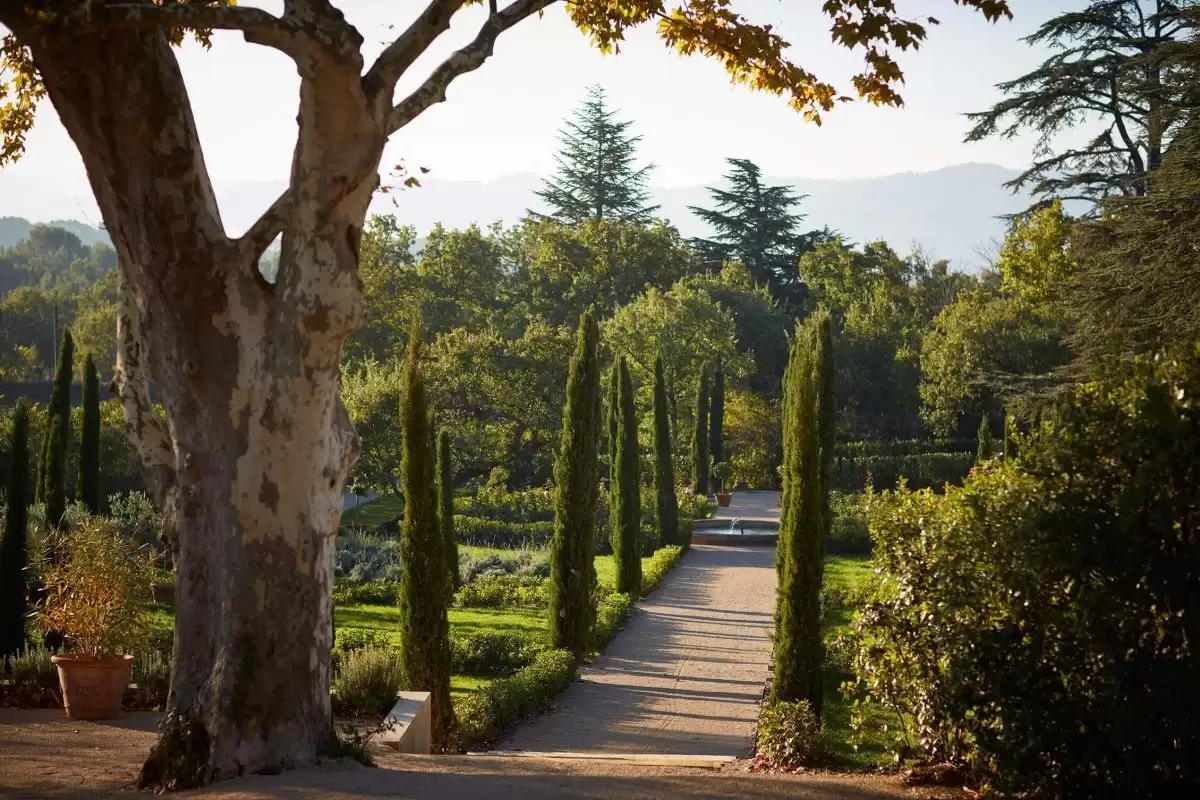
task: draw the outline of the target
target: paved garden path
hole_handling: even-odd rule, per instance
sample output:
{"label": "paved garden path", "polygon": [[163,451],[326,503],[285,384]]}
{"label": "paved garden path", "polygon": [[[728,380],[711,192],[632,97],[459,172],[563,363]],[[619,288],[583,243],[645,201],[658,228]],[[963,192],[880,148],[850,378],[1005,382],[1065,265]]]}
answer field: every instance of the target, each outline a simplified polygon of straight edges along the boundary
{"label": "paved garden path", "polygon": [[619,632],[601,656],[581,671],[580,679],[569,686],[552,711],[517,728],[495,746],[498,751],[585,752],[749,756],[760,702],[767,677],[775,582],[772,546],[696,546],[689,551],[656,592],[637,606],[623,630]]}

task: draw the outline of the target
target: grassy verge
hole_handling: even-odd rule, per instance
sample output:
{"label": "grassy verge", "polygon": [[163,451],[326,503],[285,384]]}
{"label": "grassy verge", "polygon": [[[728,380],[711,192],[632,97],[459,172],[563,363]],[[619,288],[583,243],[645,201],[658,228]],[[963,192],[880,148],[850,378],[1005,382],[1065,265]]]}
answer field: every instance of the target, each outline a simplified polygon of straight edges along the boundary
{"label": "grassy verge", "polygon": [[[845,769],[871,769],[892,764],[890,756],[883,740],[867,738],[855,748],[853,741],[855,734],[850,725],[851,706],[841,693],[841,684],[853,678],[845,665],[837,663],[837,659],[827,658],[823,680],[822,748],[825,760],[832,766]],[[861,555],[826,556],[823,583],[826,599],[824,608],[823,637],[827,647],[840,635],[849,632],[863,592],[873,578],[870,557]],[[888,715],[882,707],[876,706],[865,709],[867,714],[881,721]]]}
{"label": "grassy verge", "polygon": [[404,505],[402,497],[394,495],[385,495],[376,500],[365,502],[356,507],[347,510],[342,513],[341,520],[342,527],[363,527],[374,529],[402,517]]}

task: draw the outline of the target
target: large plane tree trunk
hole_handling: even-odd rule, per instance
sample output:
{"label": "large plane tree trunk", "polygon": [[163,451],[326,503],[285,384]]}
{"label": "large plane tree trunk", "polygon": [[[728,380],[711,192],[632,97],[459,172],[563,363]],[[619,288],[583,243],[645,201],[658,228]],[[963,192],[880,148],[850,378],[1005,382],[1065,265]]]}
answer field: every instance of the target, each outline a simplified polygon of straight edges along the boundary
{"label": "large plane tree trunk", "polygon": [[[300,130],[291,179],[293,189],[239,240],[227,237],[221,223],[180,72],[166,35],[108,28],[42,36],[24,31],[55,108],[82,156],[123,272],[118,379],[130,432],[158,486],[177,563],[175,661],[163,733],[142,774],[142,785],[180,789],[247,772],[273,772],[313,761],[330,726],[331,591],[335,542],[345,479],[357,453],[358,440],[338,397],[341,342],[360,324],[361,300],[356,268],[360,232],[377,175],[386,124],[363,97],[360,60],[314,48],[301,62]],[[272,283],[256,268],[261,253],[277,234],[283,234],[279,272]],[[162,428],[148,404],[150,383],[162,398],[168,424]]]}

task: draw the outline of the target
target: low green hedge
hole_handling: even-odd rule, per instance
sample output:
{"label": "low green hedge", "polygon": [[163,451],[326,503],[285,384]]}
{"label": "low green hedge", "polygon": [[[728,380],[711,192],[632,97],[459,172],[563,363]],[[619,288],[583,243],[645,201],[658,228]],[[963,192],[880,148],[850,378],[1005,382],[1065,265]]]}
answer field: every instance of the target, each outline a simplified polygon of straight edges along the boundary
{"label": "low green hedge", "polygon": [[562,649],[545,651],[538,654],[530,664],[509,677],[500,679],[484,688],[466,695],[455,704],[456,725],[451,746],[452,751],[462,752],[491,743],[506,729],[525,716],[547,709],[575,674],[576,664],[570,652]]}
{"label": "low green hedge", "polygon": [[612,593],[603,596],[597,603],[596,617],[592,631],[592,649],[598,651],[605,647],[619,628],[633,606],[633,598],[627,594]]}
{"label": "low green hedge", "polygon": [[528,608],[545,609],[549,604],[549,591],[546,579],[530,576],[507,574],[489,574],[480,576],[460,588],[455,595],[455,605],[464,608]]}
{"label": "low green hedge", "polygon": [[675,567],[682,555],[682,548],[675,545],[662,547],[653,553],[649,563],[643,566],[641,588],[641,596],[646,596],[659,586],[669,571]]}
{"label": "low green hedge", "polygon": [[455,515],[454,522],[458,541],[463,544],[509,549],[517,549],[525,547],[540,549],[548,544],[553,535],[554,525],[553,521],[512,522],[459,515]]}
{"label": "low green hedge", "polygon": [[343,583],[335,585],[333,593],[333,603],[340,605],[394,605],[397,601],[399,594],[399,583],[394,581],[374,581],[366,583]]}
{"label": "low green hedge", "polygon": [[939,487],[947,483],[961,484],[975,464],[975,454],[962,452],[941,452],[893,456],[887,455],[835,458],[832,471],[832,489],[844,492],[861,492],[866,485],[869,477],[875,490],[891,490],[896,488],[899,478],[904,477],[910,489]]}
{"label": "low green hedge", "polygon": [[533,663],[538,655],[547,649],[546,642],[524,633],[514,633],[499,631],[480,631],[469,634],[455,634],[450,637],[452,656],[452,669],[454,673],[479,676],[508,675]]}

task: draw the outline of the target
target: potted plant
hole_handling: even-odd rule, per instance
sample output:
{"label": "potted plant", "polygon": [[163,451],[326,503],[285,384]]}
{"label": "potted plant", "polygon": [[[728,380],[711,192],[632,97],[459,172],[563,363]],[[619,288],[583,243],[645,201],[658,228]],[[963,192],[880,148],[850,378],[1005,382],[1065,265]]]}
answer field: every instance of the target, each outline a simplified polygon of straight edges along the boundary
{"label": "potted plant", "polygon": [[64,638],[66,652],[53,656],[68,718],[86,720],[117,718],[124,692],[129,684],[134,651],[147,640],[151,629],[145,608],[151,597],[154,574],[152,554],[124,535],[111,520],[89,516],[68,532],[60,533],[50,546],[42,576],[43,598],[33,617],[45,632],[56,632]]}
{"label": "potted plant", "polygon": [[716,489],[715,494],[718,506],[723,507],[727,507],[731,504],[732,496],[732,492],[725,490],[725,484],[732,472],[731,465],[725,461],[715,463],[710,471],[715,481]]}

